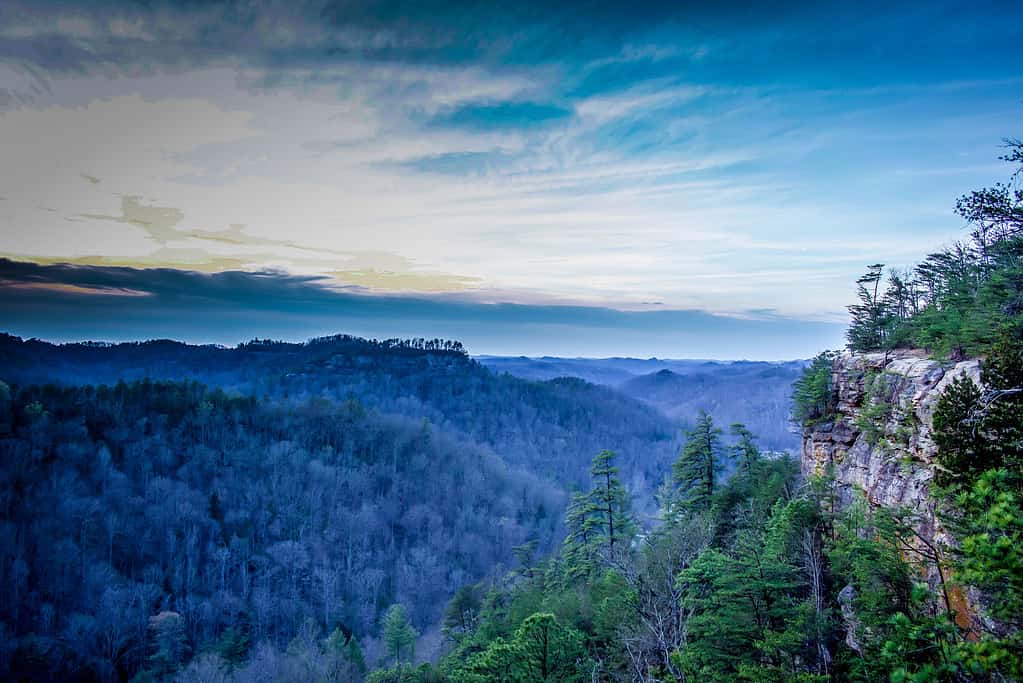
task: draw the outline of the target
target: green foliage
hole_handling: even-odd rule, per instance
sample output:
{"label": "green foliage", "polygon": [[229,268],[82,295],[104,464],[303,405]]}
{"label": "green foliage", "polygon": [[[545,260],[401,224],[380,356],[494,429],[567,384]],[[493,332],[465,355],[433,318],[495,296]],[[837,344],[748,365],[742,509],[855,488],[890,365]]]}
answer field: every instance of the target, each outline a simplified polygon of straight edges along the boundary
{"label": "green foliage", "polygon": [[876,350],[885,348],[889,341],[892,322],[892,317],[881,287],[884,264],[877,263],[868,267],[868,272],[857,280],[857,295],[860,303],[849,306],[851,321],[847,331],[847,337],[850,347],[857,350]]}
{"label": "green foliage", "polygon": [[631,502],[618,476],[618,468],[613,465],[614,452],[604,449],[594,457],[590,471],[593,482],[591,493],[591,502],[594,513],[600,518],[597,527],[607,540],[609,553],[614,551],[616,541],[627,544],[635,531],[635,525],[631,518]]}
{"label": "green foliage", "polygon": [[938,448],[937,468],[935,474],[935,482],[954,491],[970,487],[979,474],[992,465],[992,455],[987,447],[987,440],[977,433],[976,422],[982,396],[981,390],[970,377],[964,375],[954,379],[939,399],[933,417],[934,440]]}
{"label": "green foliage", "polygon": [[353,634],[344,632],[340,627],[333,630],[324,643],[324,648],[327,652],[350,665],[359,674],[365,674],[366,666],[364,655],[358,641]]}
{"label": "green foliage", "polygon": [[1023,496],[1009,484],[1010,478],[1006,470],[991,470],[983,474],[968,492],[961,494],[956,503],[963,513],[966,532],[962,539],[962,558],[960,578],[970,584],[999,597],[990,607],[990,615],[1017,628],[1023,627]]}
{"label": "green foliage", "polygon": [[428,663],[416,667],[406,663],[398,664],[394,667],[375,670],[366,678],[366,683],[443,683],[446,679]]}
{"label": "green foliage", "polygon": [[863,434],[867,442],[872,446],[877,445],[885,434],[886,424],[892,412],[892,405],[889,401],[889,390],[887,378],[883,372],[868,372],[863,379],[865,394],[862,407],[854,419],[854,424]]}
{"label": "green foliage", "polygon": [[566,513],[567,534],[564,546],[564,554],[569,567],[569,574],[577,575],[593,572],[617,551],[626,551],[637,529],[631,513],[631,501],[618,476],[618,468],[613,465],[615,454],[608,450],[603,450],[593,458],[591,466],[591,489],[587,494],[577,493],[573,494]]}
{"label": "green foliage", "polygon": [[583,672],[579,664],[584,655],[582,644],[582,634],[573,629],[562,626],[552,613],[538,613],[527,618],[516,631],[512,643],[515,654],[513,669],[516,680],[526,683],[556,681],[560,683],[569,683],[582,679]]}
{"label": "green foliage", "polygon": [[909,575],[909,568],[899,552],[892,521],[883,508],[869,510],[865,501],[859,498],[833,525],[833,539],[828,548],[828,557],[833,573],[855,589],[856,613],[862,621],[866,630],[875,630],[886,621],[891,612],[908,610],[912,585]]}
{"label": "green foliage", "polygon": [[979,675],[1019,679],[1023,674],[1023,512],[1023,343],[1018,335],[1004,330],[992,345],[981,367],[982,389],[966,376],[955,379],[939,400],[934,413],[934,437],[938,450],[938,493],[945,495],[944,521],[960,540],[955,566],[956,579],[991,596],[984,604],[985,611],[1000,624],[999,628],[968,641],[959,641],[952,654],[958,666]]}
{"label": "green foliage", "polygon": [[[989,598],[986,610],[1001,626],[993,632],[974,633],[968,641],[953,620],[942,554],[918,537],[914,543],[912,525],[893,511],[854,508],[837,523],[828,555],[834,577],[854,599],[848,613],[855,621],[857,652],[839,652],[838,667],[851,680],[953,681],[1018,679],[1023,671],[1023,639],[1020,634],[1023,605],[1023,513],[1021,497],[1023,490],[1023,188],[1009,184],[978,190],[960,198],[955,209],[973,228],[971,240],[930,255],[910,273],[891,273],[882,289],[882,267],[875,264],[859,282],[859,302],[850,308],[849,347],[859,351],[887,351],[898,346],[920,346],[958,359],[966,354],[981,355],[982,387],[966,376],[956,377],[935,405],[932,436],[938,449],[935,472],[936,493],[944,496],[943,521],[960,539],[954,565],[955,581],[982,590]],[[867,377],[867,399],[855,422],[871,444],[879,442],[890,413],[885,387]],[[943,600],[937,601],[914,582],[905,555],[939,573]],[[1006,162],[1023,164],[1023,141],[1009,140]],[[797,385],[797,414],[805,425],[814,418]],[[1022,164],[1013,175],[1014,184],[1021,177]],[[895,436],[910,442],[902,429]]]}
{"label": "green foliage", "polygon": [[486,647],[471,654],[464,661],[457,664],[446,673],[451,683],[486,683],[490,681],[514,681],[516,652],[514,646],[501,637],[497,637],[488,642]]}
{"label": "green foliage", "polygon": [[888,671],[891,683],[927,683],[941,681],[956,681],[968,679],[957,645],[960,634],[947,613],[941,612],[934,614],[928,613],[927,605],[930,589],[926,584],[918,584],[913,587],[911,613],[897,612],[886,621],[886,637],[880,648],[877,661],[880,671]]}
{"label": "green foliage", "polygon": [[676,512],[695,512],[708,510],[711,506],[717,479],[723,468],[720,438],[723,431],[714,425],[713,418],[702,410],[694,428],[686,432],[686,443],[680,456],[673,466],[672,475],[677,497],[673,504]]}
{"label": "green foliage", "polygon": [[837,398],[833,382],[833,377],[835,354],[829,350],[817,355],[793,386],[793,399],[792,418],[794,422],[804,428],[827,421],[833,416],[837,402]]}
{"label": "green foliage", "polygon": [[992,347],[982,366],[983,391],[970,378],[963,376],[955,379],[938,401],[933,420],[935,442],[939,449],[936,481],[953,495],[971,488],[983,472],[995,469],[1005,469],[1009,478],[1018,485],[1023,483],[1023,342],[1005,333]]}
{"label": "green foliage", "polygon": [[597,564],[597,550],[599,546],[597,523],[598,519],[590,495],[579,492],[573,492],[566,513],[566,537],[564,542],[563,553],[566,560],[575,571],[588,574]]}
{"label": "green foliage", "polygon": [[[703,504],[680,509],[677,495],[665,498],[665,525],[644,537],[639,551],[620,555],[598,572],[596,564],[578,572],[579,555],[567,544],[561,555],[519,574],[509,584],[492,591],[482,603],[476,627],[463,634],[441,669],[454,682],[576,680],[823,682],[828,681],[985,681],[1018,675],[1022,642],[1015,631],[968,641],[953,618],[945,583],[936,591],[918,582],[922,571],[946,560],[915,535],[917,520],[901,511],[869,506],[863,499],[836,513],[833,485],[820,479],[797,489],[798,470],[791,459],[765,457],[757,451],[753,434],[735,424],[729,451],[741,463],[731,477],[701,491]],[[1007,472],[984,474],[958,502],[963,532],[956,579],[1005,598],[992,615],[1015,629],[1023,607],[1023,516],[1014,480]],[[568,526],[578,534],[585,528],[606,548],[607,531],[597,514],[581,515]],[[697,429],[696,439],[710,435],[715,450],[720,433],[708,417]],[[610,460],[599,457],[594,464],[595,480],[607,480]],[[590,496],[580,494],[568,513],[585,512]],[[993,357],[991,363],[1011,375],[1010,364]],[[695,447],[689,454],[706,455]]]}
{"label": "green foliage", "polygon": [[413,661],[415,654],[415,642],[419,635],[409,622],[403,606],[399,604],[395,604],[388,609],[383,618],[381,627],[382,637],[386,646],[388,656],[392,658],[396,665],[402,661]]}
{"label": "green foliage", "polygon": [[[828,545],[828,558],[835,587],[848,594],[842,615],[850,638],[859,645],[856,651],[842,651],[835,668],[850,680],[863,681],[885,680],[918,681],[962,680],[964,669],[956,653],[961,636],[944,607],[944,602],[925,584],[914,583],[922,565],[920,555],[906,550],[913,535],[911,519],[884,508],[869,509],[862,499],[837,519],[833,529],[833,539]],[[907,558],[913,558],[916,566],[909,563]]]}
{"label": "green foliage", "polygon": [[745,425],[738,423],[733,423],[728,430],[735,440],[729,450],[729,454],[731,459],[740,463],[746,475],[751,477],[760,462],[761,454],[756,444],[756,438]]}
{"label": "green foliage", "polygon": [[992,468],[1007,470],[1011,482],[1018,487],[1023,487],[1023,335],[1004,332],[991,347],[981,367],[981,379],[987,389],[984,399],[982,416],[979,428],[993,458]]}
{"label": "green foliage", "polygon": [[1007,470],[989,470],[980,476],[969,491],[962,492],[955,501],[962,516],[957,520],[961,545],[958,570],[959,579],[969,585],[975,586],[994,598],[987,607],[988,613],[1004,626],[1001,635],[989,634],[980,641],[964,647],[963,658],[977,668],[989,671],[999,671],[1016,678],[1023,676],[1023,496]]}
{"label": "green foliage", "polygon": [[467,585],[459,588],[448,604],[445,610],[442,626],[443,631],[448,638],[457,641],[474,631],[479,621],[479,615],[482,608],[483,596],[480,588],[476,585]]}
{"label": "green foliage", "polygon": [[687,646],[675,655],[675,661],[690,679],[710,681],[753,680],[761,681],[822,680],[827,668],[825,636],[829,628],[828,615],[819,599],[822,587],[819,507],[814,499],[800,498],[776,502],[765,525],[752,524],[741,530],[729,546],[705,550],[677,579],[684,590],[682,604],[689,614]]}
{"label": "green foliage", "polygon": [[239,627],[231,626],[224,630],[216,645],[215,650],[228,667],[232,669],[243,663],[247,657],[250,643],[248,635]]}
{"label": "green foliage", "polygon": [[452,683],[485,683],[491,681],[507,681],[515,683],[570,683],[584,679],[586,654],[583,646],[584,634],[573,628],[565,626],[551,613],[534,613],[524,619],[509,638],[497,637],[449,669],[447,674]]}

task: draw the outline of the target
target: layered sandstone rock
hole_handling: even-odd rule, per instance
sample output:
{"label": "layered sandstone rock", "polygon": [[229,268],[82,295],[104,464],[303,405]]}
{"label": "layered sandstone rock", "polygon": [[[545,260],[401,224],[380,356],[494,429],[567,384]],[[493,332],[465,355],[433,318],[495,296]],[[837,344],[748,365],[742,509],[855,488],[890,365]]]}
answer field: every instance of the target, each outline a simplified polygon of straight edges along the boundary
{"label": "layered sandstone rock", "polygon": [[[832,472],[837,485],[839,502],[846,506],[860,493],[871,505],[908,509],[914,514],[916,538],[911,541],[924,553],[933,554],[934,548],[947,561],[949,548],[955,543],[936,515],[936,504],[930,493],[930,483],[934,476],[936,449],[932,436],[932,421],[936,404],[946,387],[957,377],[967,375],[980,385],[980,369],[978,360],[944,363],[927,358],[922,351],[900,351],[889,353],[853,354],[848,352],[836,358],[833,377],[838,399],[836,413],[831,420],[805,430],[802,453],[803,474]],[[947,589],[958,619],[965,627],[976,618],[975,600],[950,582]],[[921,572],[936,591],[940,590],[941,577],[934,563],[918,561]]]}

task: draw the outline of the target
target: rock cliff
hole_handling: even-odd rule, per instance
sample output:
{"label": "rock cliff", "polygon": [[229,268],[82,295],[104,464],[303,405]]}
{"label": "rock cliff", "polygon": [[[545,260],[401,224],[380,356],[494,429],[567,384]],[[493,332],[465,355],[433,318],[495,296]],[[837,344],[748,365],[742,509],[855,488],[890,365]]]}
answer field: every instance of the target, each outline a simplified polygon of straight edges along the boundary
{"label": "rock cliff", "polygon": [[[803,474],[821,473],[830,469],[836,480],[839,502],[847,506],[860,491],[871,505],[908,508],[914,513],[916,538],[911,541],[920,553],[907,550],[907,559],[918,563],[929,584],[937,591],[942,578],[934,562],[918,561],[923,554],[938,554],[940,564],[947,566],[948,549],[954,542],[936,515],[935,502],[928,490],[934,474],[935,445],[932,439],[932,420],[937,401],[947,386],[958,376],[967,375],[980,385],[980,369],[978,360],[944,363],[927,358],[923,352],[900,351],[887,354],[842,354],[835,360],[833,379],[837,395],[837,408],[832,418],[805,430],[802,451]],[[962,626],[969,627],[977,617],[976,597],[950,583],[948,590],[950,601]]]}

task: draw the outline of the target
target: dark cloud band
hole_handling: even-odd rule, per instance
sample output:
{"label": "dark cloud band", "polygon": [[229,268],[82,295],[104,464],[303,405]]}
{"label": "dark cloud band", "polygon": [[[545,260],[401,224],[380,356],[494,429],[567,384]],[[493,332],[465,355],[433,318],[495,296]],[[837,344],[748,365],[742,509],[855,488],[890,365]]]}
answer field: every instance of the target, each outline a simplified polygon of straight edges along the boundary
{"label": "dark cloud band", "polygon": [[296,341],[328,333],[347,332],[372,337],[413,336],[443,336],[463,339],[475,353],[513,353],[607,355],[627,352],[679,357],[750,357],[750,338],[758,339],[756,359],[803,356],[840,342],[842,325],[781,318],[762,311],[743,319],[690,310],[623,311],[600,307],[477,303],[452,296],[428,298],[367,295],[330,288],[325,279],[274,272],[225,272],[210,274],[167,268],[155,269],[57,264],[47,265],[0,259],[0,331],[58,340],[123,340],[169,338],[200,342],[234,343],[252,338],[272,337]]}

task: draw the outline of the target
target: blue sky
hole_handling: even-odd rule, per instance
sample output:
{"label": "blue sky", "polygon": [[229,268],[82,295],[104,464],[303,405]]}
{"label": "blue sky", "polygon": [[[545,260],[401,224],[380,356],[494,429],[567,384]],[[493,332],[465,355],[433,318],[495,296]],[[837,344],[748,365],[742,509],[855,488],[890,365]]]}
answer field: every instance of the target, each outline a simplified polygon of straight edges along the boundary
{"label": "blue sky", "polygon": [[[165,336],[232,343],[251,336],[295,338],[328,333],[460,337],[477,353],[785,358],[838,346],[855,279],[869,262],[906,266],[964,234],[952,208],[957,195],[1005,177],[997,158],[1002,137],[1018,136],[1023,102],[1023,9],[1016,3],[684,3],[552,3],[395,2],[139,3],[4,2],[0,10],[0,253],[3,258],[0,327],[15,333],[67,339]],[[257,281],[261,299],[246,298]]]}

